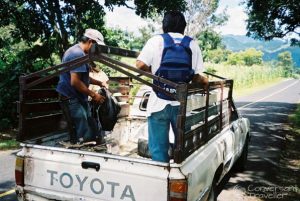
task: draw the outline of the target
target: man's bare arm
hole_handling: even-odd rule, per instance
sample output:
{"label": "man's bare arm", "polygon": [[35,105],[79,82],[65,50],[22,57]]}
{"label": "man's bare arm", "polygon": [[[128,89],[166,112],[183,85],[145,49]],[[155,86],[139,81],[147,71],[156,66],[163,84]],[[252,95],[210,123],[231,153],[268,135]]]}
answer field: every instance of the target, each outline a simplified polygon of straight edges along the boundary
{"label": "man's bare arm", "polygon": [[195,74],[192,80],[192,82],[196,83],[200,83],[202,85],[206,88],[208,86],[208,82],[209,82],[207,77],[206,79],[206,77],[199,74]]}
{"label": "man's bare arm", "polygon": [[136,62],[136,66],[138,69],[148,72],[152,73],[151,72],[151,70],[149,66],[148,66],[143,62],[139,60],[137,60]]}
{"label": "man's bare arm", "polygon": [[103,83],[102,82],[91,77],[90,78],[90,84],[97,85],[101,87],[103,87]]}
{"label": "man's bare arm", "polygon": [[105,97],[101,96],[101,95],[90,90],[88,88],[81,80],[80,78],[80,74],[78,73],[71,73],[71,84],[75,89],[81,93],[82,93],[91,97],[92,97],[92,100],[99,103],[103,103],[105,99]]}

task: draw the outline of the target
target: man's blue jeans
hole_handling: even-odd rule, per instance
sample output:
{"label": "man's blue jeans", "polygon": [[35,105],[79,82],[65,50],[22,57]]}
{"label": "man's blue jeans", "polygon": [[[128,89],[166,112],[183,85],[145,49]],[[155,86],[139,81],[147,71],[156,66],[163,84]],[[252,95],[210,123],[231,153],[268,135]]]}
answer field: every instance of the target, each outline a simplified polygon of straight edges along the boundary
{"label": "man's blue jeans", "polygon": [[81,138],[85,141],[95,140],[96,136],[100,134],[97,131],[96,123],[92,117],[91,114],[91,110],[89,105],[88,102],[81,102],[77,99],[69,99],[67,103],[73,123],[75,126],[77,141]]}
{"label": "man's blue jeans", "polygon": [[152,113],[150,117],[148,117],[148,128],[149,140],[148,138],[149,144],[149,149],[153,160],[158,161],[165,162],[169,162],[169,157],[168,152],[170,144],[169,143],[169,136],[170,122],[173,129],[175,136],[175,141],[176,143],[177,135],[177,131],[176,127],[177,117],[179,110],[179,106],[175,106],[167,105],[163,110],[158,112]]}

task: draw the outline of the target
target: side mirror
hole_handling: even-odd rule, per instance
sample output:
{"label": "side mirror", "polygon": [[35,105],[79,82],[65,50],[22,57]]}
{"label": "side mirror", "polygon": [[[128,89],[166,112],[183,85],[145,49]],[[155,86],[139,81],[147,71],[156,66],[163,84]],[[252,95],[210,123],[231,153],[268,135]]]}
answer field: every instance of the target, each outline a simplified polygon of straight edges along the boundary
{"label": "side mirror", "polygon": [[237,131],[239,127],[237,122],[235,122],[237,121],[233,122],[230,129],[235,133]]}
{"label": "side mirror", "polygon": [[139,108],[141,111],[146,111],[149,97],[150,96],[150,92],[146,92],[145,94],[144,92],[143,98],[142,98],[140,103]]}

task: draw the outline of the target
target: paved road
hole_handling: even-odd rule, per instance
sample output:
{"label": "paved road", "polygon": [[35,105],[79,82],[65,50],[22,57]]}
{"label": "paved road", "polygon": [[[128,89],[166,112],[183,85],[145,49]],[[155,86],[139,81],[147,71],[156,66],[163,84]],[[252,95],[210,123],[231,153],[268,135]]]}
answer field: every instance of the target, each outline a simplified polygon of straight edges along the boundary
{"label": "paved road", "polygon": [[280,182],[278,175],[280,152],[284,143],[284,137],[287,131],[285,125],[288,119],[288,115],[295,111],[296,105],[300,100],[300,80],[288,80],[277,85],[249,96],[238,99],[236,104],[241,114],[249,119],[251,123],[251,133],[252,137],[249,145],[248,165],[245,172],[237,174],[232,173],[230,178],[225,178],[223,182],[225,185],[222,191],[218,197],[218,201],[236,201],[245,200],[249,201],[266,200],[278,200],[288,199],[285,195],[294,190],[294,188],[278,189],[281,187],[285,187]]}
{"label": "paved road", "polygon": [[17,152],[17,150],[12,150],[14,151],[0,151],[0,197],[0,201],[16,201],[17,199],[15,194],[9,194],[5,196],[1,196],[1,194],[2,194],[14,188],[15,184],[14,180],[15,162],[15,155]]}
{"label": "paved road", "polygon": [[[223,189],[218,197],[218,201],[239,201],[244,200],[249,201],[266,200],[258,198],[262,196],[270,196],[272,192],[262,193],[264,187],[281,186],[278,182],[277,173],[280,150],[284,141],[284,136],[286,131],[283,126],[287,121],[288,114],[292,113],[300,99],[300,80],[287,80],[272,87],[243,98],[236,100],[237,107],[239,107],[242,115],[250,119],[251,123],[251,132],[252,138],[250,144],[247,170],[243,173],[235,174],[230,174],[230,177],[226,177],[222,183]],[[0,152],[0,195],[5,191],[12,189],[14,185],[14,152]],[[0,201],[13,201],[17,199],[14,193],[8,196],[0,197]],[[255,196],[245,195],[250,191],[255,191]],[[281,199],[272,199],[276,201]],[[258,186],[262,188],[257,189]]]}

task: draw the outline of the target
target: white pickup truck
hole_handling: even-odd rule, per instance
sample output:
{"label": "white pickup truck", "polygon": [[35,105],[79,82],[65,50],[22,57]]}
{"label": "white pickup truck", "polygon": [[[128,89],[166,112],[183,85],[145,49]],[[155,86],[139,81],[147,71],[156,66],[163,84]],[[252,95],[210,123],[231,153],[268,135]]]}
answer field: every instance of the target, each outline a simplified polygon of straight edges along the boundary
{"label": "white pickup truck", "polygon": [[[248,119],[242,118],[236,109],[232,97],[232,81],[210,75],[210,84],[209,89],[205,90],[196,85],[190,84],[184,84],[176,85],[177,89],[176,99],[180,102],[180,113],[178,117],[178,131],[179,135],[176,147],[171,150],[172,159],[167,163],[152,161],[143,150],[146,147],[140,147],[139,141],[147,141],[147,126],[145,112],[148,98],[151,87],[141,87],[138,93],[134,96],[129,93],[132,86],[139,83],[132,81],[132,78],[151,86],[149,82],[139,76],[129,73],[128,70],[138,71],[125,64],[110,59],[104,55],[96,52],[96,56],[78,59],[76,64],[96,60],[131,77],[112,78],[111,83],[111,90],[119,91],[122,108],[118,122],[112,132],[107,133],[106,144],[101,146],[89,145],[79,147],[67,146],[70,137],[68,133],[67,126],[58,104],[57,95],[54,89],[57,78],[53,76],[40,76],[44,71],[20,77],[20,100],[18,104],[19,118],[19,131],[18,140],[22,142],[22,150],[17,154],[15,171],[16,183],[16,192],[19,200],[33,200],[37,201],[52,200],[134,201],[181,201],[216,200],[216,187],[226,173],[234,166],[239,170],[243,170],[247,159],[248,142],[250,138]],[[72,68],[75,62],[57,66],[60,67],[66,65]],[[142,72],[138,72],[153,79],[159,79]],[[112,52],[111,48],[108,52]]]}

